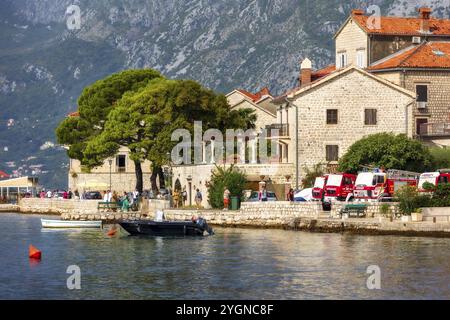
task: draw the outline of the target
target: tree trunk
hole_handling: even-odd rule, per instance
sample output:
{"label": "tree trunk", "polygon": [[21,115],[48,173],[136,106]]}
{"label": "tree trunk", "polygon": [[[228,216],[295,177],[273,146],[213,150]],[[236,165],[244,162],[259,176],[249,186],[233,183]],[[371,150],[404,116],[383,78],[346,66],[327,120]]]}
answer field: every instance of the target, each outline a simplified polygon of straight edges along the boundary
{"label": "tree trunk", "polygon": [[152,167],[151,181],[151,187],[152,191],[154,194],[155,195],[157,194],[159,190],[158,191],[157,180],[158,173],[157,171],[157,167],[153,166]]}
{"label": "tree trunk", "polygon": [[161,166],[158,166],[157,172],[158,172],[159,181],[160,189],[165,189],[165,178],[163,170]]}
{"label": "tree trunk", "polygon": [[136,190],[140,193],[144,192],[143,191],[143,175],[141,163],[140,161],[134,161],[135,166],[136,182]]}

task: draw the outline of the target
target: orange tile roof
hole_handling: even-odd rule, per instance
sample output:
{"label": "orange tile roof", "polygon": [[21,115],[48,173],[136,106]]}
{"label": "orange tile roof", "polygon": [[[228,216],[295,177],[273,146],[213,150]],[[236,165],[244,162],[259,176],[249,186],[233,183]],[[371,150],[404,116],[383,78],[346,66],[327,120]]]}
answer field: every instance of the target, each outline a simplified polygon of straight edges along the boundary
{"label": "orange tile roof", "polygon": [[367,69],[370,71],[374,71],[386,69],[407,68],[438,68],[443,69],[450,68],[450,42],[425,42],[420,45],[406,49],[390,56],[374,64]]}
{"label": "orange tile roof", "polygon": [[75,112],[73,112],[68,115],[68,117],[79,117],[80,115],[81,114],[77,111]]}
{"label": "orange tile roof", "polygon": [[6,173],[0,170],[0,178],[9,178],[10,176]]}
{"label": "orange tile roof", "polygon": [[336,68],[335,64],[332,64],[319,70],[315,71],[312,72],[312,80],[316,80],[328,75],[336,70]]}
{"label": "orange tile roof", "polygon": [[[425,36],[421,31],[422,25],[422,19],[418,17],[381,17],[379,29],[375,29],[368,24],[369,16],[356,14],[352,14],[352,18],[365,32],[370,34],[391,35]],[[450,36],[450,19],[442,19],[430,18],[429,20],[430,33],[425,35],[434,36]]]}
{"label": "orange tile roof", "polygon": [[262,97],[267,96],[271,96],[270,90],[266,87],[265,87],[258,92],[254,94],[242,89],[238,89],[236,90],[245,95],[249,98],[254,102],[255,102],[259,101]]}

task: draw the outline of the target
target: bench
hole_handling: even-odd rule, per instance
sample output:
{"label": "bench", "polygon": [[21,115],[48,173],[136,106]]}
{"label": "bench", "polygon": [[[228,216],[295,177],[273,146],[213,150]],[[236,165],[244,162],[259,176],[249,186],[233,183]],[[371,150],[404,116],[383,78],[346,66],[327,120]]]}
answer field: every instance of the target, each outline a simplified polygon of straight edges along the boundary
{"label": "bench", "polygon": [[121,208],[120,203],[116,202],[99,202],[98,205],[98,210],[105,210],[110,211],[117,210]]}
{"label": "bench", "polygon": [[366,215],[367,205],[365,204],[348,204],[343,207],[340,212],[341,218],[344,214],[348,214],[349,218],[350,217],[353,215],[354,215],[359,218],[360,217],[365,217]]}

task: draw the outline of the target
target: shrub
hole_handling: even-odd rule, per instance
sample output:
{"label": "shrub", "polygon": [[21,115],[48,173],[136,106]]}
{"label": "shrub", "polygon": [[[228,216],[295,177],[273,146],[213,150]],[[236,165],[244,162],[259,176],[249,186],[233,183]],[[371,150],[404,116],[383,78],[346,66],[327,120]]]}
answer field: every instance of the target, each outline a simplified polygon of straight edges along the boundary
{"label": "shrub", "polygon": [[446,148],[432,147],[431,149],[430,147],[430,152],[433,158],[433,166],[437,171],[437,169],[450,168],[450,148]]}
{"label": "shrub", "polygon": [[431,192],[435,190],[436,186],[433,184],[429,182],[425,182],[422,186],[422,188],[426,191],[427,191]]}
{"label": "shrub", "polygon": [[312,167],[312,169],[309,168],[305,166],[304,168],[305,172],[305,175],[302,181],[302,184],[303,188],[310,188],[314,186],[315,180],[318,177],[320,177],[324,175],[324,168],[323,164],[319,163]]}
{"label": "shrub", "polygon": [[240,198],[243,196],[243,192],[245,189],[247,181],[246,177],[237,167],[231,166],[227,169],[223,167],[216,166],[215,170],[213,171],[211,180],[208,186],[208,190],[209,202],[212,207],[216,209],[224,209],[223,200],[223,195],[226,187],[228,188],[232,196],[236,196]]}
{"label": "shrub", "polygon": [[410,139],[405,135],[395,135],[391,133],[381,133],[368,136],[358,141],[351,146],[343,157],[339,160],[339,170],[343,172],[349,172],[356,173],[363,165],[369,165],[391,169],[405,170],[419,172],[429,171],[432,167],[433,158],[429,149],[420,142],[416,140]]}
{"label": "shrub", "polygon": [[391,216],[391,214],[390,205],[386,203],[382,204],[380,208],[380,212],[382,216],[387,217]]}

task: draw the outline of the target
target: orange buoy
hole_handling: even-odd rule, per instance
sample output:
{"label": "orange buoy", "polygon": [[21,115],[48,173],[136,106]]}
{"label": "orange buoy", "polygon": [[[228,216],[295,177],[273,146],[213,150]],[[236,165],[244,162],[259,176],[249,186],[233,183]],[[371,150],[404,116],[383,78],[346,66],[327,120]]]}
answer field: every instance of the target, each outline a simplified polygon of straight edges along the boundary
{"label": "orange buoy", "polygon": [[111,237],[116,235],[117,233],[117,229],[114,228],[110,230],[108,230],[110,231],[106,234]]}
{"label": "orange buoy", "polygon": [[29,258],[32,259],[41,260],[42,256],[42,252],[36,248],[32,245],[30,245],[29,248]]}

